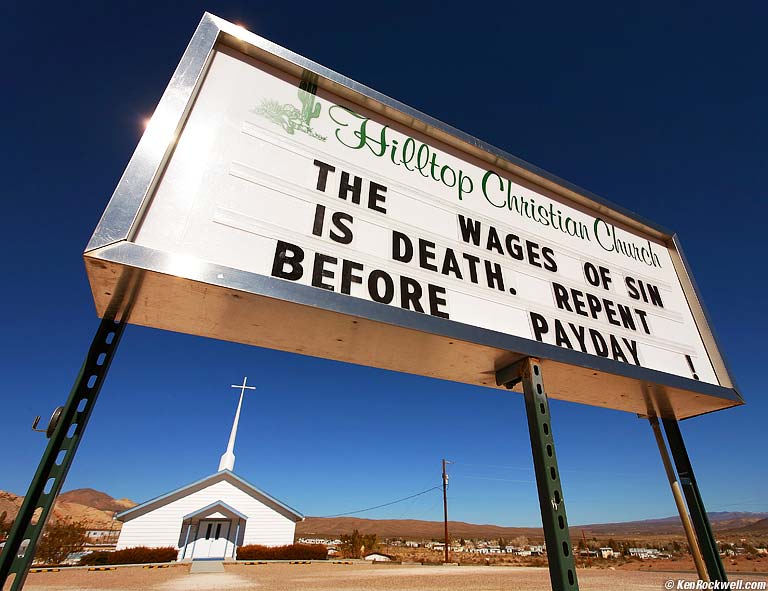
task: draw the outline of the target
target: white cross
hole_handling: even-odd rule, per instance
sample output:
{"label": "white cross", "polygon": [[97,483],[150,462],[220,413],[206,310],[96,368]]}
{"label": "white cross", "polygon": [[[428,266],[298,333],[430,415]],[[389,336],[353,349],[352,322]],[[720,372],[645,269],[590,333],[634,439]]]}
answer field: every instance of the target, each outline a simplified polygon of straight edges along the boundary
{"label": "white cross", "polygon": [[242,385],[231,385],[232,388],[240,388],[241,390],[241,396],[243,395],[245,390],[247,389],[254,390],[257,388],[252,386],[247,386],[247,377],[244,377],[244,380]]}
{"label": "white cross", "polygon": [[232,388],[240,388],[240,394],[237,408],[227,448],[225,452],[221,457],[219,467],[219,471],[226,469],[233,472],[235,459],[234,452],[234,447],[236,435],[238,428],[241,409],[245,390],[255,390],[256,388],[252,386],[247,386],[247,377],[244,377],[244,382],[240,385],[231,385]]}

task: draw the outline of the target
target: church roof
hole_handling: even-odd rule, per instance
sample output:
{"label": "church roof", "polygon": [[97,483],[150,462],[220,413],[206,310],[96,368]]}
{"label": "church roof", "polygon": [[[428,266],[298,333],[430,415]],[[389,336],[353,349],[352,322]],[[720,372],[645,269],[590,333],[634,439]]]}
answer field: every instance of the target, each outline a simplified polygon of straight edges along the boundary
{"label": "church roof", "polygon": [[123,521],[129,521],[133,519],[209,486],[221,481],[226,481],[250,495],[284,516],[296,522],[304,520],[304,515],[246,481],[229,470],[222,470],[197,481],[145,502],[120,513],[115,517]]}

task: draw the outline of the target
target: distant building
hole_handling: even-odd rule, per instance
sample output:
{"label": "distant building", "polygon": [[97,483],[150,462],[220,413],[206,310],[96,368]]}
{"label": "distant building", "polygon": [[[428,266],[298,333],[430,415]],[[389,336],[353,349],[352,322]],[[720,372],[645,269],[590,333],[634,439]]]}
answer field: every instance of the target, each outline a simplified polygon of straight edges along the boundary
{"label": "distant building", "polygon": [[660,557],[666,557],[669,555],[660,555],[660,550],[653,548],[629,548],[628,551],[630,556],[639,558],[643,560],[652,559]]}
{"label": "distant building", "polygon": [[621,554],[609,547],[603,547],[598,550],[601,558],[605,559],[614,558],[618,558]]}
{"label": "distant building", "polygon": [[118,539],[120,532],[119,530],[104,529],[94,530],[96,529],[86,530],[86,547],[105,547],[114,546]]}
{"label": "distant building", "polygon": [[304,519],[303,515],[233,473],[235,457],[233,451],[244,390],[249,388],[244,380],[241,393],[226,452],[221,458],[218,472],[118,514],[116,518],[124,522],[117,543],[117,550],[137,546],[160,547],[174,547],[178,549],[178,559],[236,558],[237,546],[252,544],[275,546],[293,544],[296,523]]}
{"label": "distant building", "polygon": [[340,539],[314,538],[301,537],[296,541],[301,544],[316,545],[320,545],[333,546],[342,544]]}
{"label": "distant building", "polygon": [[365,555],[364,558],[366,561],[379,562],[389,562],[395,559],[393,556],[388,555],[381,553],[375,552]]}

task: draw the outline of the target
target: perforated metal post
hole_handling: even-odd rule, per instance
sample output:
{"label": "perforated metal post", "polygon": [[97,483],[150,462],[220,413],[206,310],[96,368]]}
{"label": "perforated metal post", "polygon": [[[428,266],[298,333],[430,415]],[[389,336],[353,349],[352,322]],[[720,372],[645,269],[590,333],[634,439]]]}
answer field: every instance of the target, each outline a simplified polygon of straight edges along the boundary
{"label": "perforated metal post", "polygon": [[535,471],[551,581],[553,591],[573,591],[579,589],[572,546],[569,533],[564,500],[559,474],[551,425],[548,401],[544,388],[541,366],[538,360],[533,358],[526,358],[496,373],[497,384],[511,388],[522,380]]}
{"label": "perforated metal post", "polygon": [[677,421],[673,419],[662,419],[662,423],[685,497],[704,561],[706,565],[710,581],[718,581],[727,582],[727,577],[719,553],[716,542],[701,496],[687,451]]}
{"label": "perforated metal post", "polygon": [[104,318],[101,322],[83,364],[28,490],[0,557],[0,589],[5,590],[7,581],[13,576],[10,591],[17,591],[23,586],[43,529],[68,472],[125,327],[125,323]]}

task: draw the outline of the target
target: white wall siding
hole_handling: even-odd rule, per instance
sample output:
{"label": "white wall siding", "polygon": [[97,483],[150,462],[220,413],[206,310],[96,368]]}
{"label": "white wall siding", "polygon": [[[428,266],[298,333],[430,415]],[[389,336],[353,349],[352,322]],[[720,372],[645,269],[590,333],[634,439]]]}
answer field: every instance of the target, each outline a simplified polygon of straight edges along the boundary
{"label": "white wall siding", "polygon": [[117,549],[139,546],[157,547],[170,546],[177,548],[184,543],[186,529],[182,532],[183,517],[220,500],[248,517],[244,534],[240,533],[244,544],[258,544],[271,546],[293,544],[295,529],[295,522],[282,515],[241,489],[226,481],[222,480],[174,501],[168,503],[124,523],[117,545]]}

